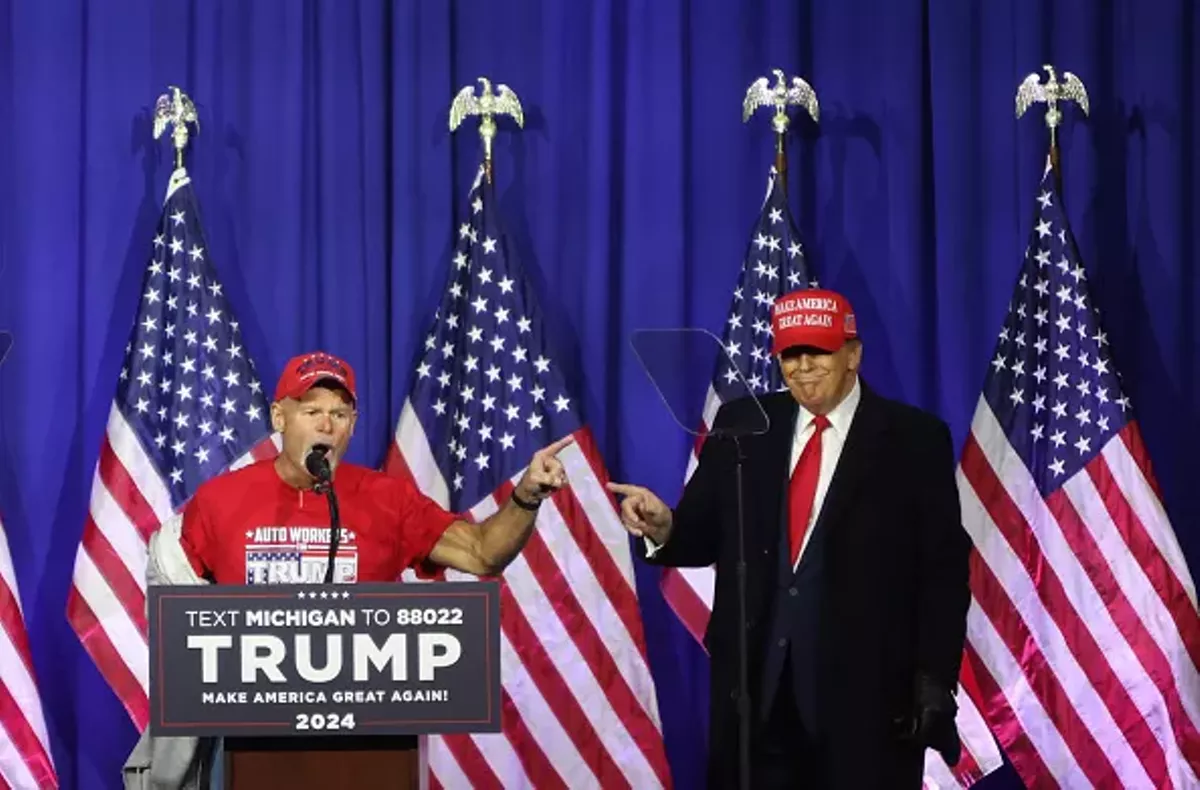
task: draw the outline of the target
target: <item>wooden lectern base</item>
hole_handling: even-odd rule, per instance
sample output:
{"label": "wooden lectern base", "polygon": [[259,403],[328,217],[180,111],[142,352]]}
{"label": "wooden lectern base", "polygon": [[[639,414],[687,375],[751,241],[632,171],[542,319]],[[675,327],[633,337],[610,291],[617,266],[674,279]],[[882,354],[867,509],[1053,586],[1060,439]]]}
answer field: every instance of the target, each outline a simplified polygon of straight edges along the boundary
{"label": "wooden lectern base", "polygon": [[291,790],[407,790],[419,787],[419,764],[416,738],[406,736],[385,737],[281,738],[226,739],[224,787],[228,790],[268,790],[273,787]]}

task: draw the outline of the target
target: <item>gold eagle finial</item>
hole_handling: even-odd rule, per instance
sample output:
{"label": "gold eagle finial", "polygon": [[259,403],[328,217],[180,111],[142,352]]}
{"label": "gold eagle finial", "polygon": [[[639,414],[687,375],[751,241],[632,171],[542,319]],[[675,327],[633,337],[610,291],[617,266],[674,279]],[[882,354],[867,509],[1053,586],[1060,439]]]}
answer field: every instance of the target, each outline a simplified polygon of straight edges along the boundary
{"label": "gold eagle finial", "polygon": [[175,168],[183,167],[182,155],[189,138],[188,123],[194,124],[199,133],[199,122],[195,104],[178,86],[170,85],[167,92],[159,96],[155,104],[153,120],[153,138],[159,139],[168,126],[173,126],[172,137],[175,149]]}
{"label": "gold eagle finial", "polygon": [[518,126],[523,128],[524,116],[523,109],[519,99],[515,92],[505,84],[498,84],[496,93],[492,93],[492,83],[487,77],[480,77],[476,79],[481,86],[480,96],[476,96],[473,85],[469,84],[460,89],[452,102],[449,115],[449,130],[454,132],[466,117],[474,115],[481,115],[480,133],[485,148],[485,168],[490,181],[492,171],[492,142],[496,133],[495,115],[509,115],[515,120]]}
{"label": "gold eagle finial", "polygon": [[1037,103],[1045,103],[1047,107],[1045,121],[1051,132],[1051,146],[1056,145],[1056,131],[1063,117],[1057,103],[1073,101],[1079,104],[1085,115],[1089,114],[1089,102],[1086,89],[1082,81],[1070,71],[1063,71],[1063,81],[1059,82],[1053,65],[1045,64],[1043,68],[1047,75],[1047,80],[1043,84],[1037,72],[1031,73],[1022,81],[1017,90],[1015,103],[1016,117],[1021,118],[1028,108]]}
{"label": "gold eagle finial", "polygon": [[799,106],[805,109],[815,122],[819,122],[819,104],[814,90],[804,79],[798,76],[792,77],[789,84],[786,76],[781,69],[772,69],[776,81],[775,85],[771,86],[768,77],[760,77],[751,84],[746,93],[743,103],[743,119],[745,123],[760,106],[773,106],[776,110],[771,122],[777,134],[784,134],[790,122],[786,112],[788,106]]}

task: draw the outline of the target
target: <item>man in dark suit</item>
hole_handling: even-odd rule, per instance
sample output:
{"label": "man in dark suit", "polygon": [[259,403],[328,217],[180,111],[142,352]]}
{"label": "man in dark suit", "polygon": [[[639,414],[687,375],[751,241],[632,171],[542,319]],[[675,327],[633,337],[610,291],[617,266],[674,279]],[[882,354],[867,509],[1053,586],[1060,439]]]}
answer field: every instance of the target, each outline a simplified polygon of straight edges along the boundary
{"label": "man in dark suit", "polygon": [[[770,429],[738,439],[743,453],[748,689],[751,702],[751,775],[754,788],[920,789],[926,747],[938,748],[952,765],[959,751],[954,698],[965,635],[970,540],[961,525],[951,433],[939,418],[874,393],[858,376],[863,350],[848,300],[832,291],[802,290],[778,298],[772,309],[773,348],[788,390],[761,398]],[[673,511],[646,488],[614,483],[627,530],[644,539],[642,553],[651,564],[716,568],[713,610],[705,640],[711,661],[709,783],[714,789],[738,786],[738,640],[736,451],[734,441],[717,435],[762,423],[762,413],[751,398],[722,405],[678,506]]]}

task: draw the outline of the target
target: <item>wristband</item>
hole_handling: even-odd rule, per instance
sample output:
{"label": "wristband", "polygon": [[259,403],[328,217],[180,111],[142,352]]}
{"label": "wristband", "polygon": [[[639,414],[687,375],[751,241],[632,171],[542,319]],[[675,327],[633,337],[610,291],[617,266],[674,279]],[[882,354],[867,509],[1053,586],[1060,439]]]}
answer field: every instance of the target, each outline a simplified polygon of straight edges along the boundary
{"label": "wristband", "polygon": [[534,512],[540,508],[541,500],[531,503],[525,501],[518,497],[515,488],[510,497],[511,501],[520,508],[527,511]]}

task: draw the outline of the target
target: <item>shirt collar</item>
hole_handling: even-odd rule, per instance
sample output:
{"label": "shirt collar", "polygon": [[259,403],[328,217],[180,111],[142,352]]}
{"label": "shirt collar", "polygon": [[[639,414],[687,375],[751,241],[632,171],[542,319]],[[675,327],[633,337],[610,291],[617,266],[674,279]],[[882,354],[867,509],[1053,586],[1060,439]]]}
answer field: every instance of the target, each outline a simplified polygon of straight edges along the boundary
{"label": "shirt collar", "polygon": [[[861,398],[861,390],[859,378],[856,373],[853,387],[847,395],[827,416],[830,422],[830,427],[836,431],[843,438],[847,436],[850,425]],[[797,421],[797,436],[803,434],[807,429],[815,416],[801,405],[799,409]]]}

